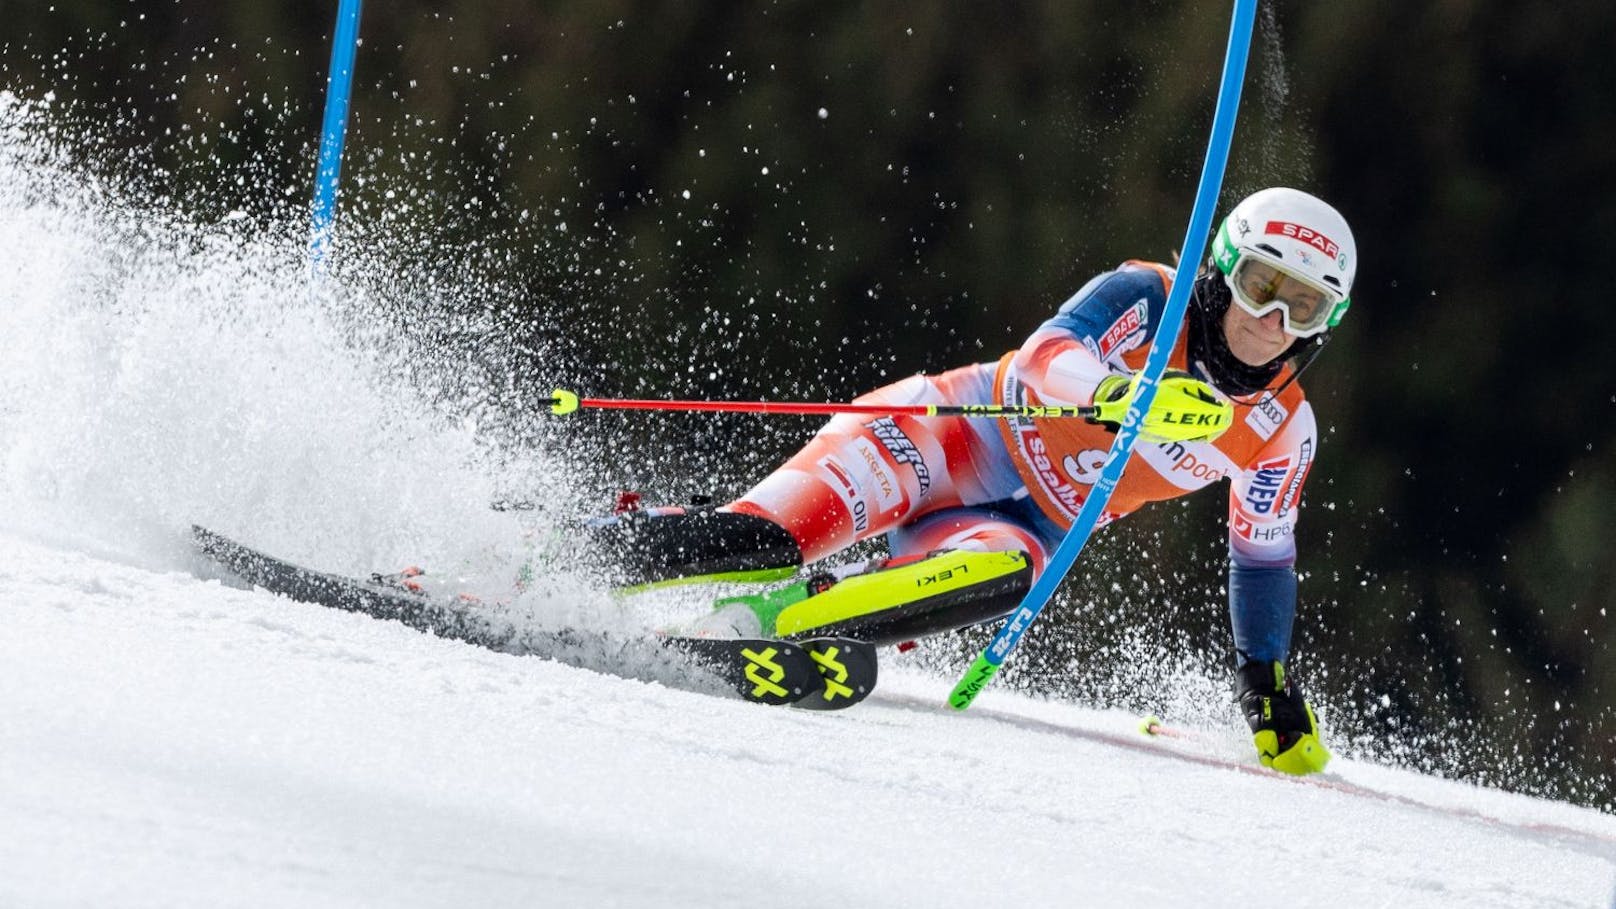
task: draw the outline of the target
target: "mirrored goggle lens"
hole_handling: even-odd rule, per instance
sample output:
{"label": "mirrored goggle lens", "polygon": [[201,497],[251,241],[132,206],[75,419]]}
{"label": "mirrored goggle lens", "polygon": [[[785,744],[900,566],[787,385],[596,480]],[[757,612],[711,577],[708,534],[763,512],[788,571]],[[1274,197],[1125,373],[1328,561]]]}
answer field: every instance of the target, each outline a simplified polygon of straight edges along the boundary
{"label": "mirrored goggle lens", "polygon": [[1296,336],[1308,336],[1323,330],[1340,299],[1338,294],[1324,289],[1271,263],[1248,256],[1242,259],[1228,278],[1235,298],[1250,314],[1260,317],[1277,309],[1282,312],[1286,331]]}

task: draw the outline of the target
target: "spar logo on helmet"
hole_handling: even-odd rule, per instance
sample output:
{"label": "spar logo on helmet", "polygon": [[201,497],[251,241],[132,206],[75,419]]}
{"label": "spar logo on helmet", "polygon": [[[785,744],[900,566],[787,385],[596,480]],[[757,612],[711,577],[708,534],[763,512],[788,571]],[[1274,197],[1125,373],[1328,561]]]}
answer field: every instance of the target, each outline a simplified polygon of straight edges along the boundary
{"label": "spar logo on helmet", "polygon": [[1279,235],[1291,238],[1319,250],[1332,259],[1344,262],[1344,255],[1337,243],[1314,229],[1287,221],[1272,220],[1268,222],[1264,232],[1268,235]]}

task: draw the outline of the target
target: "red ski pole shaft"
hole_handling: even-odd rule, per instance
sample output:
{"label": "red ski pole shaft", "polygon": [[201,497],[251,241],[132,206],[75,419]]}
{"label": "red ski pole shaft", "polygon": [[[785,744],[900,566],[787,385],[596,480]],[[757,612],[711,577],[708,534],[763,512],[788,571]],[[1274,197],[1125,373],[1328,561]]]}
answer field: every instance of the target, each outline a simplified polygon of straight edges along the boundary
{"label": "red ski pole shaft", "polygon": [[884,416],[908,415],[915,416],[955,416],[981,418],[1036,417],[1069,417],[1092,418],[1096,412],[1095,408],[1074,406],[970,404],[948,405],[905,405],[793,402],[670,400],[601,398],[585,398],[563,389],[556,389],[550,398],[540,400],[556,414],[566,414],[584,408],[659,411],[692,411],[811,415],[860,414]]}

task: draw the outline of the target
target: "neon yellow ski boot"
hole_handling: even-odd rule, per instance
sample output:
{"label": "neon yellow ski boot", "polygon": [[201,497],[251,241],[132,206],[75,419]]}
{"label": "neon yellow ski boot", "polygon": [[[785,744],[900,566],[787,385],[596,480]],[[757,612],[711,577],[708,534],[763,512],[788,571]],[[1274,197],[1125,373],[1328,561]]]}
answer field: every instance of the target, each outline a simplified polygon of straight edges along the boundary
{"label": "neon yellow ski boot", "polygon": [[1314,711],[1291,680],[1286,676],[1283,664],[1278,662],[1254,661],[1241,666],[1236,673],[1236,695],[1249,726],[1263,766],[1294,775],[1304,775],[1322,771],[1332,756],[1321,740]]}

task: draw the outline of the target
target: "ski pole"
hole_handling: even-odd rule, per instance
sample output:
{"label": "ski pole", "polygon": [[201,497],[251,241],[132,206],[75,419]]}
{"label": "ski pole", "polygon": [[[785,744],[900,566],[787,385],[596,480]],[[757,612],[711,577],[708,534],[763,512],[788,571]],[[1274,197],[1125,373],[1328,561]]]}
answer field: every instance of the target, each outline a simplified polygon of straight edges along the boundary
{"label": "ski pole", "polygon": [[1084,548],[1121,477],[1184,320],[1196,262],[1205,248],[1232,138],[1255,16],[1256,0],[1236,0],[1211,133],[1191,217],[1181,249],[1187,253],[1180,263],[1157,331],[1138,379],[1138,386],[1100,474],[1066,536],[1049,557],[1043,570],[1018,607],[950,693],[949,703],[954,709],[965,710],[989,683],[1041,611]]}
{"label": "ski pole", "polygon": [[550,398],[539,400],[557,414],[567,414],[582,409],[608,409],[662,411],[694,411],[813,415],[858,414],[885,416],[955,416],[977,418],[1042,418],[1063,417],[1094,418],[1098,409],[1089,406],[965,404],[949,405],[903,405],[799,402],[670,400],[599,398],[581,397],[566,389],[555,389]]}

